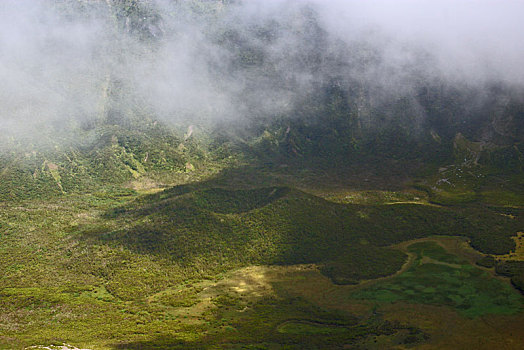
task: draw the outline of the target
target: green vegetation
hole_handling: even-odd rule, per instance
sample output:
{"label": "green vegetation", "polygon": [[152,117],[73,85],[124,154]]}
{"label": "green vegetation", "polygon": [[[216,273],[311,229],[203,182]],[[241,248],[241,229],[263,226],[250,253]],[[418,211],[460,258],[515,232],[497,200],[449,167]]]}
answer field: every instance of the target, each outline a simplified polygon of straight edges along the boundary
{"label": "green vegetation", "polygon": [[417,341],[424,340],[425,336],[420,330],[383,320],[379,317],[360,322],[349,314],[324,310],[300,298],[292,298],[283,294],[276,298],[264,298],[253,304],[246,310],[238,310],[227,307],[220,307],[213,313],[214,317],[207,326],[209,330],[207,334],[192,341],[185,340],[175,334],[159,336],[151,340],[117,344],[116,349],[144,349],[228,348],[241,349],[245,348],[266,349],[276,348],[303,349],[336,348],[341,344],[354,345],[378,336],[394,339],[398,342],[407,344],[413,341],[413,337]]}
{"label": "green vegetation", "polygon": [[353,294],[353,298],[368,299],[378,302],[391,302],[402,300],[414,303],[420,303],[451,306],[467,317],[476,317],[488,314],[514,314],[522,311],[523,298],[514,290],[510,286],[492,278],[485,272],[471,265],[454,255],[447,253],[442,247],[432,242],[411,244],[408,249],[412,254],[416,254],[416,260],[413,266],[407,271],[389,281],[381,282]]}
{"label": "green vegetation", "polygon": [[493,256],[487,255],[475,263],[478,265],[487,268],[492,268],[495,266],[496,262],[496,261]]}
{"label": "green vegetation", "polygon": [[[374,329],[379,326],[362,321],[350,326],[332,314],[315,317],[312,303],[299,313],[302,304],[296,301],[284,308],[287,298],[247,301],[235,294],[225,293],[211,299],[218,309],[213,312],[202,306],[205,280],[212,282],[231,269],[256,264],[318,264],[321,272],[340,285],[395,274],[407,260],[404,253],[388,246],[407,240],[441,234],[467,236],[474,246],[490,254],[506,253],[515,247],[511,238],[520,228],[521,209],[469,206],[448,208],[420,203],[379,203],[375,198],[368,204],[335,203],[287,186],[274,186],[281,174],[262,171],[257,168],[239,168],[205,180],[172,187],[153,194],[141,194],[134,190],[110,184],[88,194],[68,194],[41,200],[3,202],[0,214],[0,263],[3,267],[0,309],[5,321],[0,329],[0,348],[17,348],[37,344],[68,343],[91,348],[121,348],[205,347],[214,344],[286,344],[299,348],[309,341],[316,345],[366,341],[367,334],[404,339],[405,326],[391,325],[381,332]],[[469,316],[486,313],[514,313],[520,302],[509,288],[450,256],[426,246],[422,255],[445,263],[461,265],[460,269],[444,265],[423,264],[407,272],[421,274],[412,281],[402,274],[389,282],[402,278],[406,283],[376,299],[425,300],[432,294],[431,303],[463,308],[463,313]],[[474,287],[468,289],[450,286],[457,272]],[[204,312],[187,316],[184,310],[200,310]],[[443,298],[445,293],[458,296],[454,300]],[[442,281],[442,290],[436,289],[434,281]],[[253,181],[267,186],[254,188]],[[470,293],[479,293],[479,298],[472,298]],[[246,336],[260,333],[260,338]],[[425,337],[416,335],[417,342]],[[423,271],[432,266],[435,271]]]}
{"label": "green vegetation", "polygon": [[105,189],[109,185],[120,187],[130,181],[144,177],[172,184],[181,180],[198,180],[216,173],[221,169],[236,162],[238,157],[230,152],[221,152],[222,143],[218,142],[211,148],[209,138],[196,132],[186,140],[183,136],[187,126],[170,127],[145,115],[143,111],[136,110],[130,118],[118,123],[103,121],[84,128],[73,128],[56,136],[51,130],[37,142],[30,140],[22,140],[0,147],[0,200],[45,199],[64,194],[92,192]]}
{"label": "green vegetation", "polygon": [[347,329],[340,327],[327,325],[323,324],[304,321],[288,321],[278,327],[278,331],[285,334],[312,335],[316,334],[321,335],[331,334],[339,332],[347,332]]}
{"label": "green vegetation", "polygon": [[497,274],[509,277],[511,278],[511,283],[519,290],[524,294],[524,261],[518,260],[509,260],[505,261],[498,261],[495,265],[495,270]]}
{"label": "green vegetation", "polygon": [[512,219],[484,209],[472,208],[457,210],[416,204],[374,205],[350,205],[333,203],[299,191],[281,187],[273,187],[245,190],[231,190],[209,187],[210,182],[201,189],[197,186],[182,186],[144,197],[125,206],[112,209],[105,216],[116,230],[106,228],[78,227],[80,236],[89,243],[124,247],[141,254],[150,254],[175,261],[183,266],[197,267],[201,272],[213,274],[248,264],[280,264],[325,263],[322,271],[340,283],[354,283],[360,279],[373,278],[395,273],[405,261],[405,254],[385,246],[407,240],[441,234],[465,236],[472,238],[472,245],[487,253],[504,253],[514,248],[514,241],[509,238],[518,230],[518,224]]}
{"label": "green vegetation", "polygon": [[391,275],[400,270],[407,257],[404,253],[398,250],[359,243],[350,246],[334,260],[329,261],[322,266],[321,272],[330,278],[335,284],[350,284],[357,283],[363,279],[372,279]]}
{"label": "green vegetation", "polygon": [[[507,323],[521,324],[523,299],[513,287],[524,291],[524,264],[515,253],[508,261],[494,256],[513,253],[515,233],[524,231],[524,199],[522,109],[510,93],[494,93],[493,98],[507,107],[484,105],[467,110],[470,96],[481,95],[474,87],[463,91],[416,77],[416,95],[381,101],[378,92],[356,80],[324,76],[283,115],[268,116],[252,107],[245,90],[237,95],[247,99],[245,122],[204,123],[206,116],[173,116],[187,121],[167,126],[135,96],[128,97],[119,79],[109,77],[101,102],[101,114],[94,119],[70,120],[70,125],[45,125],[38,137],[0,137],[0,349],[23,349],[28,346],[68,343],[91,349],[263,349],[386,348],[415,346],[428,341],[432,327],[382,314],[396,302],[436,306],[456,310],[457,325],[496,315],[492,332],[499,332]],[[302,38],[308,45],[298,55],[305,65],[303,77],[337,71],[330,66],[316,66],[324,61],[340,68],[346,64],[319,44],[323,35],[310,11],[299,12],[287,29],[274,22],[230,28],[218,18],[230,1],[191,1],[178,2],[180,13],[174,11],[169,19],[185,15],[184,5],[211,26],[202,32],[231,62],[216,69],[233,77],[247,77],[262,72],[264,82],[278,81],[293,96],[294,72],[285,72],[261,49],[285,29],[310,35]],[[164,25],[154,1],[116,0],[107,2],[119,30],[145,44],[144,50],[158,51]],[[438,236],[459,236],[487,257],[480,259],[428,242],[413,243],[403,250],[406,241]],[[370,46],[351,50],[356,65],[382,60]],[[238,280],[232,277],[233,272],[262,268]],[[498,120],[506,121],[501,129],[494,126]],[[56,3],[67,11],[67,0]],[[512,286],[494,273],[510,278]],[[468,263],[475,260],[483,270]],[[507,341],[520,340],[510,334]],[[248,43],[251,34],[257,45]]]}

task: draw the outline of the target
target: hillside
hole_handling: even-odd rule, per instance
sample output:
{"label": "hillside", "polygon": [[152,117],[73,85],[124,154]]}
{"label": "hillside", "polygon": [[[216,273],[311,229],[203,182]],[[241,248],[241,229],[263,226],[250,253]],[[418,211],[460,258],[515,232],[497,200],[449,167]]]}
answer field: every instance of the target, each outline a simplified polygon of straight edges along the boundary
{"label": "hillside", "polygon": [[0,5],[0,45],[6,49],[1,59],[4,85],[0,89],[0,223],[0,349],[68,348],[105,349],[457,349],[519,349],[524,342],[524,89],[516,69],[513,75],[478,72],[473,78],[455,61],[442,66],[437,49],[411,42],[401,43],[387,31],[346,29],[330,11],[349,6],[316,2],[172,1],[121,0],[93,1],[46,0],[35,5],[24,1]]}

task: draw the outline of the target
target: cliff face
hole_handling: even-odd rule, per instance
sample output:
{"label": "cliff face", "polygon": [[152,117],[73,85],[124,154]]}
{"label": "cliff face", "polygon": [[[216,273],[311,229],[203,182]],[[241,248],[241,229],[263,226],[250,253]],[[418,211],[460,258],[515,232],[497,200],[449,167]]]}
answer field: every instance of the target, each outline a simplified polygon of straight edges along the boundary
{"label": "cliff face", "polygon": [[444,77],[431,53],[407,46],[402,53],[409,57],[403,65],[395,64],[388,52],[390,43],[365,35],[350,41],[344,41],[331,33],[313,7],[299,6],[287,11],[279,17],[265,17],[253,22],[239,20],[241,12],[236,3],[226,4],[220,1],[193,1],[177,7],[178,15],[167,15],[152,3],[132,1],[113,1],[112,8],[123,30],[145,42],[163,43],[173,35],[183,35],[184,29],[171,24],[188,12],[193,21],[204,20],[211,24],[201,27],[206,42],[222,53],[219,61],[207,61],[211,79],[218,85],[235,89],[228,98],[238,101],[237,109],[227,111],[238,115],[226,129],[236,128],[236,136],[261,137],[266,131],[275,135],[273,149],[278,144],[293,154],[323,150],[332,153],[378,148],[379,152],[391,150],[401,154],[415,145],[432,148],[447,147],[450,153],[456,135],[460,133],[471,141],[500,146],[511,146],[524,140],[524,104],[521,87],[493,79],[474,83]]}

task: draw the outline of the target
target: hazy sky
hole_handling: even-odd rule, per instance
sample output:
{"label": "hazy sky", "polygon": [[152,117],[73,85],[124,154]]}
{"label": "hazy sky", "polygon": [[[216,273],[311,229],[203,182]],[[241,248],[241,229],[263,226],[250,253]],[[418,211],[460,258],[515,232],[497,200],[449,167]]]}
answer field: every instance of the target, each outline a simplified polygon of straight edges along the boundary
{"label": "hazy sky", "polygon": [[[142,29],[151,34],[152,41],[140,39],[131,30],[133,19],[117,23],[106,1],[1,0],[0,6],[0,130],[6,134],[53,122],[60,123],[99,117],[107,109],[109,88],[118,82],[120,100],[113,106],[127,113],[133,104],[142,106],[159,118],[176,121],[242,119],[247,115],[269,116],[286,113],[296,101],[326,79],[335,76],[349,80],[358,79],[385,91],[409,93],[409,82],[415,70],[427,78],[480,86],[491,81],[501,81],[507,84],[524,85],[524,1],[486,0],[362,0],[312,0],[308,1],[254,0],[238,2],[230,7],[208,3],[197,12],[190,2],[149,1]],[[65,7],[60,2],[87,6]]]}

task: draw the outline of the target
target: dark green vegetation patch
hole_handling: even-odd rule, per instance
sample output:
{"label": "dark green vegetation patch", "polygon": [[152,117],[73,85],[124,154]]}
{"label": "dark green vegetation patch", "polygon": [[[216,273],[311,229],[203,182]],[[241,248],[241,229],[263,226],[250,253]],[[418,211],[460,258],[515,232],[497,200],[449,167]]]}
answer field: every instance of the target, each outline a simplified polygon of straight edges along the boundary
{"label": "dark green vegetation patch", "polygon": [[433,242],[426,242],[409,245],[409,252],[416,255],[416,259],[412,267],[407,271],[389,281],[381,282],[353,294],[353,298],[373,300],[379,302],[393,302],[401,300],[410,302],[437,305],[444,305],[452,307],[468,317],[475,317],[487,314],[515,314],[522,310],[523,300],[522,296],[508,285],[491,277],[486,273],[454,255],[448,253],[440,246]]}
{"label": "dark green vegetation patch", "polygon": [[81,237],[88,242],[113,246],[122,246],[141,254],[148,254],[176,261],[184,266],[195,268],[210,274],[249,264],[283,264],[322,263],[322,272],[339,284],[355,283],[360,280],[386,276],[398,271],[406,260],[405,254],[388,246],[402,241],[436,235],[470,236],[472,245],[483,252],[497,254],[506,253],[515,246],[512,236],[518,229],[519,221],[483,208],[449,208],[415,204],[373,205],[355,205],[334,203],[303,192],[285,187],[270,187],[234,190],[207,185],[178,186],[160,193],[143,197],[132,203],[106,211],[105,216],[116,229],[80,227]]}
{"label": "dark green vegetation patch", "polygon": [[505,276],[510,277],[512,284],[524,294],[524,261],[516,260],[508,260],[506,261],[500,261],[496,263],[495,268],[496,273]]}

